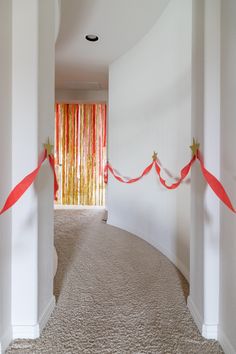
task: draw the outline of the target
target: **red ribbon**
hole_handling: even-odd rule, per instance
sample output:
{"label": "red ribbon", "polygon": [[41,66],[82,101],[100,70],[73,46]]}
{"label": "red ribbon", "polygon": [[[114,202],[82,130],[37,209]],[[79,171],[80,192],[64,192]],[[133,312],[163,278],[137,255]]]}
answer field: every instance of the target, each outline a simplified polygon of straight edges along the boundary
{"label": "red ribbon", "polygon": [[130,184],[139,181],[139,180],[150,172],[154,164],[154,160],[150,165],[146,167],[140,176],[135,178],[130,179],[119,176],[115,171],[112,166],[108,163],[106,165],[104,171],[104,180],[106,184],[108,181],[108,170],[110,170],[110,171],[115,178],[116,179],[121,182],[123,183]]}
{"label": "red ribbon", "polygon": [[[207,183],[222,202],[232,211],[236,214],[236,210],[233,206],[223,186],[217,178],[213,175],[205,168],[203,160],[199,151],[199,149],[196,154],[187,165],[182,168],[180,172],[180,177],[177,182],[170,185],[167,184],[165,180],[161,176],[161,168],[155,160],[149,165],[145,168],[139,177],[129,179],[129,178],[122,177],[116,173],[112,166],[108,162],[106,165],[104,171],[104,180],[106,184],[108,181],[108,169],[116,179],[121,182],[126,184],[130,184],[138,181],[150,172],[154,164],[160,181],[163,186],[168,189],[176,189],[187,176],[189,173],[193,164],[197,159],[199,160],[202,173]],[[22,181],[18,183],[10,193],[3,207],[0,211],[0,215],[2,214],[14,205],[26,191],[31,185],[35,180],[43,163],[47,157],[47,153],[46,149],[45,149],[37,167],[37,168],[27,175]],[[58,190],[58,185],[55,170],[55,164],[53,155],[49,155],[48,159],[53,172],[54,178],[54,199],[57,199],[56,195]]]}
{"label": "red ribbon", "polygon": [[192,166],[196,159],[195,155],[188,164],[181,169],[180,174],[181,177],[178,180],[178,181],[170,185],[167,185],[165,180],[161,177],[161,168],[155,160],[155,168],[157,173],[159,177],[159,179],[162,185],[166,188],[171,190],[176,189],[187,176]]}
{"label": "red ribbon", "polygon": [[[2,214],[14,205],[21,197],[31,185],[35,180],[43,163],[46,159],[47,157],[47,153],[45,149],[42,156],[36,169],[34,170],[30,173],[22,180],[18,183],[10,193],[3,207],[0,211],[0,215]],[[48,157],[50,165],[53,171],[54,177],[54,198],[56,195],[56,193],[58,189],[57,179],[56,177],[54,165],[54,157],[50,154]]]}
{"label": "red ribbon", "polygon": [[108,181],[108,169],[116,179],[121,182],[128,184],[136,182],[149,173],[155,164],[155,169],[161,183],[165,188],[172,190],[177,188],[182,182],[186,178],[190,171],[192,166],[197,159],[199,160],[202,173],[207,183],[220,200],[232,211],[236,214],[236,210],[233,206],[231,202],[229,197],[220,181],[205,168],[204,163],[199,150],[197,150],[196,155],[194,155],[188,164],[181,169],[180,173],[180,177],[177,181],[170,185],[167,184],[165,180],[161,176],[161,168],[158,164],[156,160],[152,162],[149,166],[147,166],[139,177],[130,179],[127,179],[118,175],[113,168],[109,163],[105,166],[104,175],[104,180],[106,184]]}
{"label": "red ribbon", "polygon": [[178,180],[178,181],[170,185],[167,184],[165,180],[161,177],[161,168],[158,164],[156,160],[152,162],[149,166],[147,166],[139,177],[130,179],[124,179],[124,177],[122,177],[115,173],[115,171],[112,166],[108,163],[105,167],[104,174],[104,179],[106,184],[108,181],[108,170],[111,170],[110,171],[115,178],[119,181],[123,183],[127,183],[128,184],[136,182],[149,173],[154,165],[160,181],[163,186],[168,189],[176,189],[184,179],[185,179],[189,172],[192,166],[195,161],[196,157],[194,156],[188,164],[181,169],[180,176],[181,176]]}
{"label": "red ribbon", "polygon": [[48,157],[50,165],[52,169],[54,177],[54,199],[56,202],[57,198],[57,192],[59,188],[58,181],[57,183],[57,178],[55,170],[55,162],[54,157],[53,155],[49,155]]}
{"label": "red ribbon", "polygon": [[202,173],[207,183],[218,197],[232,212],[236,213],[236,209],[233,206],[228,195],[225,190],[223,186],[218,179],[214,176],[206,169],[204,165],[203,160],[199,151],[197,151],[197,159],[199,160]]}

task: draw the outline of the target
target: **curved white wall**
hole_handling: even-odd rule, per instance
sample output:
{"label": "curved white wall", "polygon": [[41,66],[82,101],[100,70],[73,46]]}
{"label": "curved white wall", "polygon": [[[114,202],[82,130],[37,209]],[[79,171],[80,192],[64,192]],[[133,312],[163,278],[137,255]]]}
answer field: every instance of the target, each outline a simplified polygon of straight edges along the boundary
{"label": "curved white wall", "polygon": [[[11,87],[11,28],[12,24],[11,17],[11,1],[7,0],[0,1],[0,51],[1,55],[0,76],[0,156],[1,166],[0,189],[0,209],[1,209],[10,190],[12,178],[11,173]],[[7,211],[6,213],[0,216],[0,353],[3,353],[11,340],[11,211]]]}
{"label": "curved white wall", "polygon": [[[236,2],[233,0],[224,0],[221,4],[222,13],[221,58],[221,90],[222,94],[221,99],[221,144],[222,148],[221,155],[221,177],[224,185],[231,198],[234,205],[236,205],[236,182],[235,178],[236,174],[235,145],[236,119],[236,104],[235,100],[236,84],[236,69],[235,65],[236,59],[236,24],[235,20],[236,14]],[[236,353],[236,284],[235,280],[236,276],[236,216],[223,205],[221,207],[220,271],[220,314],[219,339],[223,348],[226,353]]]}
{"label": "curved white wall", "polygon": [[61,0],[54,0],[55,17],[55,30],[54,34],[55,42],[56,43],[59,33],[60,28],[61,16]]}
{"label": "curved white wall", "polygon": [[[191,105],[191,22],[192,15],[191,0],[172,0],[149,33],[134,47],[110,66],[109,79],[109,162],[123,174],[129,176],[136,176],[151,160],[153,149],[158,152],[160,160],[169,171],[177,175],[180,169],[191,157],[189,147],[190,143]],[[153,170],[150,175],[146,177],[141,181],[132,185],[124,185],[116,181],[110,175],[108,189],[108,223],[115,225],[138,235],[159,249],[173,261],[187,278],[189,270],[189,247],[190,193],[189,184],[185,184],[175,191],[165,190],[160,184]]]}

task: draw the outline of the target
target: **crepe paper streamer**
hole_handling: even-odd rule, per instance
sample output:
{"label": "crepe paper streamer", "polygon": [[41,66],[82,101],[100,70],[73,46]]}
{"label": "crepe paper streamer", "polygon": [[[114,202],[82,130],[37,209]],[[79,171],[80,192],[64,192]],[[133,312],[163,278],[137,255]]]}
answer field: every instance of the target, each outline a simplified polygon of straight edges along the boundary
{"label": "crepe paper streamer", "polygon": [[111,170],[110,171],[115,178],[119,181],[123,183],[130,184],[138,181],[150,172],[153,166],[154,165],[160,181],[163,186],[168,189],[176,189],[187,176],[189,173],[192,166],[196,159],[195,155],[188,164],[181,169],[180,176],[181,176],[178,180],[178,181],[170,185],[167,184],[165,180],[161,177],[161,167],[158,165],[157,160],[157,156],[155,152],[154,153],[153,158],[153,162],[148,166],[147,166],[139,177],[135,178],[127,179],[129,178],[122,177],[116,173],[113,167],[108,163],[105,167],[104,175],[105,183],[109,182],[108,181],[108,170]]}
{"label": "crepe paper streamer", "polygon": [[185,166],[181,169],[180,174],[181,177],[178,180],[178,181],[170,185],[167,184],[165,180],[161,177],[161,168],[158,164],[156,160],[155,162],[155,169],[159,177],[159,179],[162,185],[166,188],[172,190],[177,188],[187,176],[189,173],[192,166],[196,159],[196,156],[193,156],[190,162]]}
{"label": "crepe paper streamer", "polygon": [[170,185],[167,184],[165,180],[161,177],[161,168],[158,164],[157,162],[158,158],[157,159],[157,154],[154,150],[154,152],[152,156],[153,161],[143,172],[139,177],[130,179],[122,177],[116,173],[114,169],[108,162],[106,166],[105,165],[104,178],[106,184],[108,181],[108,170],[111,170],[110,171],[115,178],[120,182],[129,184],[132,183],[139,181],[141,178],[149,173],[154,165],[157,173],[159,177],[161,183],[165,188],[170,189],[176,189],[184,179],[185,179],[189,172],[193,164],[196,159],[196,156],[193,156],[190,162],[185,166],[181,169],[180,176],[181,176],[178,181]]}
{"label": "crepe paper streamer", "polygon": [[228,195],[225,190],[223,186],[217,178],[213,175],[205,168],[203,160],[201,155],[199,151],[197,153],[197,159],[199,160],[202,173],[207,183],[211,188],[217,196],[232,212],[236,213],[236,209],[233,206]]}
{"label": "crepe paper streamer", "polygon": [[121,182],[126,184],[130,184],[138,181],[150,172],[155,162],[154,160],[150,165],[147,166],[139,177],[129,179],[129,178],[122,177],[116,173],[112,166],[108,163],[106,164],[104,172],[104,178],[106,184],[108,181],[108,170],[110,170],[110,171],[115,178],[116,179]]}
{"label": "crepe paper streamer", "polygon": [[54,158],[52,154],[48,155],[48,151],[45,147],[45,149],[39,161],[37,168],[30,173],[18,183],[10,193],[3,207],[0,211],[0,215],[7,211],[10,208],[18,201],[35,180],[37,176],[44,161],[48,158],[49,160],[50,165],[53,171],[54,177],[54,198],[56,197],[56,193],[58,188],[57,180],[54,167]]}
{"label": "crepe paper streamer", "polygon": [[122,177],[116,173],[113,167],[108,163],[106,164],[104,172],[104,180],[106,184],[108,181],[108,169],[115,178],[119,181],[123,183],[130,184],[139,181],[143,177],[149,173],[154,165],[160,181],[162,185],[166,188],[170,190],[176,189],[183,181],[189,173],[195,161],[198,160],[200,163],[201,170],[204,178],[213,191],[217,196],[232,212],[236,213],[236,209],[233,206],[229,197],[220,181],[212,174],[205,168],[204,163],[199,150],[199,143],[193,139],[193,145],[190,146],[192,150],[192,158],[189,163],[182,168],[180,172],[180,177],[177,182],[170,185],[167,184],[165,180],[161,176],[161,168],[157,162],[157,152],[152,155],[153,161],[143,172],[139,177],[130,179]]}
{"label": "crepe paper streamer", "polygon": [[54,200],[57,201],[57,192],[59,188],[58,181],[57,183],[57,178],[55,170],[55,164],[54,157],[51,153],[48,157],[50,165],[52,169],[54,177]]}
{"label": "crepe paper streamer", "polygon": [[57,180],[57,178],[55,170],[55,162],[54,157],[52,153],[53,149],[53,145],[51,143],[50,145],[50,140],[48,136],[48,140],[46,144],[44,144],[44,147],[46,151],[46,157],[48,158],[50,166],[51,166],[53,172],[54,178],[54,199],[56,202],[57,198],[57,192],[59,188]]}
{"label": "crepe paper streamer", "polygon": [[200,163],[201,170],[204,178],[213,191],[217,196],[232,212],[236,213],[236,209],[233,206],[231,202],[229,197],[220,181],[206,169],[204,164],[203,159],[199,150],[200,144],[193,137],[193,143],[190,147],[192,151],[193,157],[195,157]]}
{"label": "crepe paper streamer", "polygon": [[14,205],[20,198],[30,186],[33,183],[37,176],[41,167],[47,156],[47,154],[46,150],[45,150],[43,155],[39,162],[39,163],[36,169],[26,176],[23,180],[18,183],[10,193],[3,207],[0,212],[0,216],[2,214]]}

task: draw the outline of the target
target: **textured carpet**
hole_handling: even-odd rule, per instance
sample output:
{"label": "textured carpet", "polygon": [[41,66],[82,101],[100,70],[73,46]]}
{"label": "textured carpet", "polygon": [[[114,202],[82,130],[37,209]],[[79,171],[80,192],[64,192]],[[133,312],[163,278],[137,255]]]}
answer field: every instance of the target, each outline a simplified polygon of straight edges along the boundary
{"label": "textured carpet", "polygon": [[55,243],[59,258],[58,269],[55,279],[55,294],[57,298],[57,305],[51,317],[40,338],[35,340],[15,340],[6,353],[10,354],[23,353],[38,353],[69,354],[73,353],[96,354],[114,353],[153,354],[174,353],[181,354],[200,353],[198,354],[223,353],[217,342],[203,339],[197,329],[186,306],[186,298],[188,290],[188,286],[186,281],[170,261],[150,245],[133,235],[105,224],[102,220],[104,211],[96,210],[56,210],[55,215]]}

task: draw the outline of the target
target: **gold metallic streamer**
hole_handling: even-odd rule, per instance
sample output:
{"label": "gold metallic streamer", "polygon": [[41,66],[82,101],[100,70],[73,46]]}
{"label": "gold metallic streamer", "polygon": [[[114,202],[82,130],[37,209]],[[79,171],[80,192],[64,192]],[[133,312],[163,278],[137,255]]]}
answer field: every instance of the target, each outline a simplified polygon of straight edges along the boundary
{"label": "gold metallic streamer", "polygon": [[105,104],[57,104],[57,124],[54,125],[59,132],[55,131],[55,135],[59,140],[57,143],[58,149],[55,153],[57,163],[56,169],[59,185],[58,200],[57,204],[68,205],[99,205],[101,206],[105,204],[105,187],[103,175],[104,167],[106,163],[106,135],[104,131],[106,128],[106,109]]}

